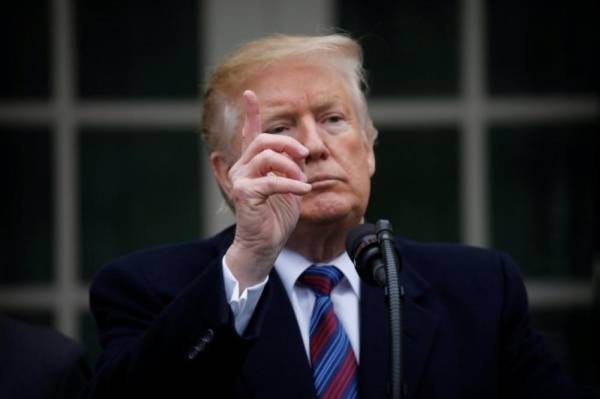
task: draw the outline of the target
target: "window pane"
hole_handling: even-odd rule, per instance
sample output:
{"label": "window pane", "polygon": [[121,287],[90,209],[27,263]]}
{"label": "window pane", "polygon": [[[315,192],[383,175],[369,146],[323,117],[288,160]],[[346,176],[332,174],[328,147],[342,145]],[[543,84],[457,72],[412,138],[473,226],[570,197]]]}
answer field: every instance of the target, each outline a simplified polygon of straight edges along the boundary
{"label": "window pane", "polygon": [[45,98],[49,96],[50,56],[50,36],[49,21],[50,17],[47,1],[35,2],[3,2],[0,14],[0,49],[2,53],[2,62],[0,62],[0,98]]}
{"label": "window pane", "polygon": [[367,214],[367,219],[373,223],[378,219],[389,219],[392,223],[396,233],[413,239],[459,241],[459,223],[460,217],[458,201],[458,135],[455,129],[435,129],[415,128],[413,129],[388,129],[381,131],[376,146],[376,171],[372,181],[372,192],[370,205]]}
{"label": "window pane", "polygon": [[98,268],[115,257],[137,249],[178,241],[192,240],[198,237],[200,220],[199,215],[199,135],[193,132],[175,131],[140,132],[136,131],[103,131],[95,129],[85,129],[81,136],[81,181],[82,261],[84,278],[89,279]]}
{"label": "window pane", "polygon": [[46,282],[51,279],[52,249],[52,214],[53,206],[51,149],[48,129],[29,128],[0,127],[0,167],[3,187],[0,199],[0,246],[0,284],[12,284],[38,282]]}
{"label": "window pane", "polygon": [[598,72],[600,68],[597,55],[598,47],[597,31],[598,5],[597,0],[588,0],[573,2],[558,0],[506,0],[506,1],[487,1],[488,38],[489,44],[488,59],[491,93],[496,94],[541,94],[568,93],[594,93],[598,88]]}
{"label": "window pane", "polygon": [[598,138],[594,126],[573,126],[497,127],[492,129],[490,141],[491,159],[491,209],[493,242],[495,247],[505,250],[512,254],[520,264],[526,274],[532,275],[577,276],[590,276],[595,252],[599,253],[599,220],[598,205],[600,201],[598,167]]}
{"label": "window pane", "polygon": [[197,95],[198,87],[198,31],[196,23],[198,19],[197,0],[170,1],[114,0],[92,2],[75,2],[77,19],[77,43],[79,67],[79,87],[81,97],[193,97]]}
{"label": "window pane", "polygon": [[411,1],[393,2],[378,0],[365,2],[357,0],[344,1],[338,0],[337,4],[338,16],[338,26],[360,40],[365,49],[365,66],[369,72],[369,80],[373,96],[445,96],[457,94],[458,81],[458,16],[459,8],[456,1]]}

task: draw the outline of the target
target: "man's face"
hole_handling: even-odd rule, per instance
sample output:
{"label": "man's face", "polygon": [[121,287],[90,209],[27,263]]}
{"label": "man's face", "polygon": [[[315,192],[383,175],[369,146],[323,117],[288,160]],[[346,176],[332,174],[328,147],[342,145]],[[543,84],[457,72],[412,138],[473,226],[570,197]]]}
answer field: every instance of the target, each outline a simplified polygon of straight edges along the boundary
{"label": "man's face", "polygon": [[367,206],[370,192],[370,179],[374,171],[375,164],[372,146],[364,136],[347,87],[337,70],[320,65],[310,64],[300,61],[289,61],[276,64],[258,73],[248,80],[244,88],[255,91],[259,101],[262,131],[267,133],[288,135],[296,139],[311,151],[301,165],[313,190],[303,197],[299,223],[322,223],[341,222],[347,225],[352,225],[360,222]]}

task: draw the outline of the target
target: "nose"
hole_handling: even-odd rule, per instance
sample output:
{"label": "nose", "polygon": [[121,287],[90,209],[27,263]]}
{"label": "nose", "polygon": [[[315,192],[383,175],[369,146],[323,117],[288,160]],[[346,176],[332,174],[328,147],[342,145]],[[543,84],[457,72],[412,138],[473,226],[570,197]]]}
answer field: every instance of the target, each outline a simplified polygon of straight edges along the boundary
{"label": "nose", "polygon": [[306,159],[306,163],[327,159],[330,155],[329,150],[323,138],[321,129],[313,118],[308,118],[303,121],[298,139],[304,146],[308,148],[309,153]]}

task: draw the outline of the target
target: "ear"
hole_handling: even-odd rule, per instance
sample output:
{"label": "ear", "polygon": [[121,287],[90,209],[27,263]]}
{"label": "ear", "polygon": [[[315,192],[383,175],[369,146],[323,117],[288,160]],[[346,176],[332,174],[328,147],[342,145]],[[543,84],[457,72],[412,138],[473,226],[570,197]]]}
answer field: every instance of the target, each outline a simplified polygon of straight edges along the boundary
{"label": "ear", "polygon": [[221,151],[215,151],[210,154],[210,163],[212,171],[222,191],[226,194],[227,198],[230,198],[230,194],[232,185],[229,176],[229,169],[231,168],[231,164],[227,156]]}
{"label": "ear", "polygon": [[364,143],[366,144],[365,145],[367,153],[367,161],[369,173],[371,177],[375,174],[376,164],[374,152],[374,143],[373,143],[369,141]]}

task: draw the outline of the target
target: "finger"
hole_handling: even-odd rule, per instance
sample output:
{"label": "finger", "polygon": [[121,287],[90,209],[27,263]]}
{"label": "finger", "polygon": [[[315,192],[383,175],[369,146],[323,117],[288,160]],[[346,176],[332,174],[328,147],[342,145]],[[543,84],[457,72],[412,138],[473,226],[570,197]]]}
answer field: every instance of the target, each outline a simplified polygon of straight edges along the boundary
{"label": "finger", "polygon": [[306,177],[299,165],[287,156],[269,149],[267,149],[252,159],[250,163],[246,165],[251,175],[256,177],[265,175],[272,172],[280,176],[285,176],[289,178],[306,182]]}
{"label": "finger", "polygon": [[309,150],[297,140],[291,137],[282,135],[276,135],[263,133],[254,138],[254,139],[247,147],[240,157],[240,163],[248,163],[257,155],[266,150],[271,150],[275,152],[284,154],[295,160],[300,160],[305,158],[309,154]]}
{"label": "finger", "polygon": [[312,190],[312,186],[307,183],[281,176],[276,175],[272,173],[256,179],[252,179],[252,185],[247,187],[248,189],[254,191],[264,198],[276,194],[287,194],[304,195]]}
{"label": "finger", "polygon": [[252,142],[257,135],[261,133],[262,128],[261,127],[259,103],[256,94],[251,90],[246,90],[243,94],[243,100],[245,115],[244,123],[242,131],[242,152]]}

